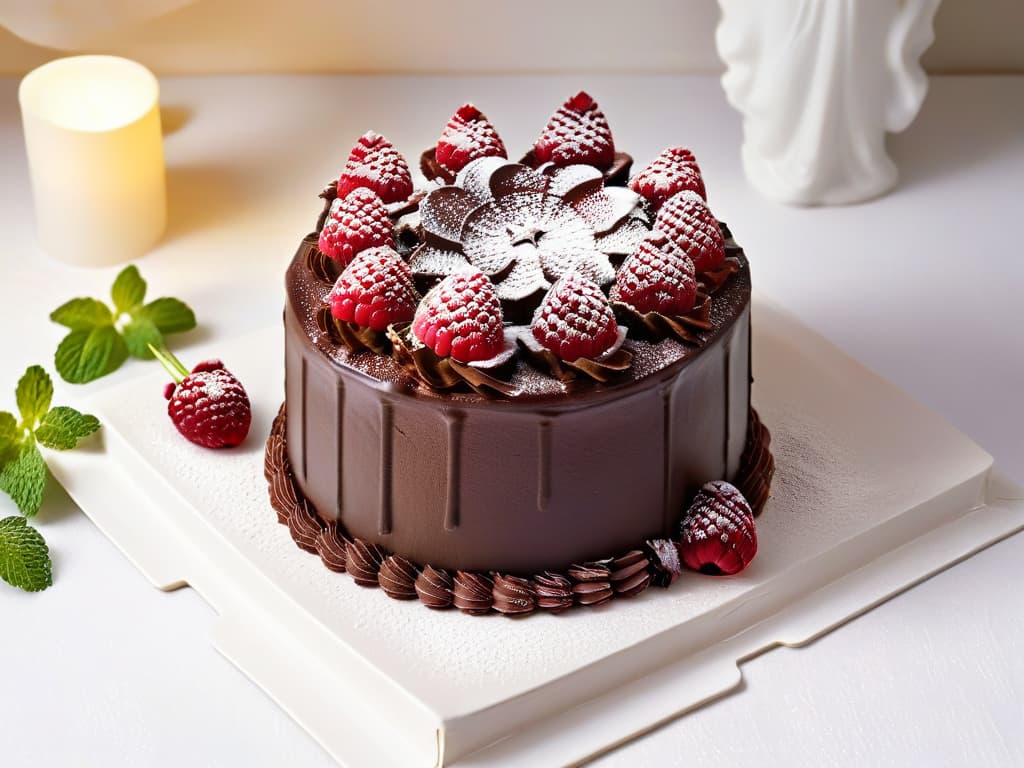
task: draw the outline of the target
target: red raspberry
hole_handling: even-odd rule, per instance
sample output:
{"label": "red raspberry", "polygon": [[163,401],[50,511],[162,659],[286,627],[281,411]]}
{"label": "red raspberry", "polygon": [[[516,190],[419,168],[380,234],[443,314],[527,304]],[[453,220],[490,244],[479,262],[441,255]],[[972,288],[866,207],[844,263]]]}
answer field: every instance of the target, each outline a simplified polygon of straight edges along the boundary
{"label": "red raspberry", "polygon": [[506,149],[500,137],[493,126],[484,114],[472,104],[467,103],[458,109],[448,122],[436,146],[435,158],[442,167],[452,173],[456,173],[472,160],[482,157],[490,156],[507,157]]}
{"label": "red raspberry", "polygon": [[370,247],[381,246],[395,247],[394,231],[385,206],[378,195],[366,187],[358,187],[342,198],[336,198],[332,203],[319,238],[318,247],[326,255],[347,264],[360,252]]}
{"label": "red raspberry", "polygon": [[641,242],[636,251],[627,258],[618,271],[610,295],[611,301],[617,301],[628,305],[640,313],[656,312],[667,316],[682,315],[692,310],[696,303],[697,287],[694,263],[689,257],[672,247],[662,235]]}
{"label": "red raspberry", "polygon": [[724,240],[719,224],[702,198],[692,190],[684,190],[669,198],[657,213],[654,228],[667,236],[670,244],[691,258],[698,273],[710,271],[721,265],[725,258]]}
{"label": "red raspberry", "polygon": [[536,341],[564,361],[571,362],[582,358],[595,359],[614,345],[618,338],[618,329],[611,306],[598,286],[576,272],[568,272],[553,285],[535,314],[530,328]]}
{"label": "red raspberry", "polygon": [[738,489],[723,480],[706,483],[695,498],[680,525],[681,539],[678,546],[681,559],[691,569],[710,575],[730,575],[740,572],[751,562],[757,552],[757,539],[754,518],[750,507]]}
{"label": "red raspberry", "polygon": [[189,372],[169,351],[150,348],[175,381],[165,388],[164,395],[168,402],[168,414],[178,431],[190,442],[209,448],[231,447],[242,443],[247,435],[251,424],[251,405],[245,390],[236,377],[226,370],[220,360],[209,360],[199,363]]}
{"label": "red raspberry", "polygon": [[411,272],[408,266],[391,247],[375,247],[363,251],[349,264],[337,280],[327,299],[334,318],[380,332],[385,331],[390,324],[410,321],[413,317],[420,298],[414,286]]}
{"label": "red raspberry", "polygon": [[337,187],[337,197],[342,198],[357,187],[368,187],[378,195],[385,204],[407,200],[414,190],[410,172],[405,160],[387,139],[369,130],[354,146],[339,179]]}
{"label": "red raspberry", "polygon": [[668,198],[684,190],[692,190],[706,201],[706,193],[700,169],[693,155],[688,149],[681,147],[669,147],[630,180],[628,186],[634,191],[651,202],[655,208],[660,208]]}
{"label": "red raspberry", "polygon": [[504,339],[502,310],[495,288],[486,276],[479,272],[469,270],[448,276],[427,293],[416,312],[412,327],[413,334],[440,357],[450,357],[461,362],[481,361],[496,357],[504,348]]}
{"label": "red raspberry", "polygon": [[538,163],[551,162],[558,166],[580,163],[602,168],[610,166],[614,160],[615,149],[611,131],[605,116],[596,103],[587,93],[581,91],[556,111],[534,144],[534,154]]}

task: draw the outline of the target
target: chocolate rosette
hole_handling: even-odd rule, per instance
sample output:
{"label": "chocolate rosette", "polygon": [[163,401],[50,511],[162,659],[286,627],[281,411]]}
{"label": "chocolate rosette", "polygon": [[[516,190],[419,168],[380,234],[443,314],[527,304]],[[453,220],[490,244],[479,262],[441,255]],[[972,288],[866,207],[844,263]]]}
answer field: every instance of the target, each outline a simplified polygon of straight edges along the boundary
{"label": "chocolate rosette", "polygon": [[612,302],[616,317],[636,335],[658,340],[672,336],[685,343],[700,346],[705,343],[704,333],[712,329],[710,318],[711,302],[709,295],[698,295],[698,303],[690,312],[680,315],[667,315],[657,312],[640,313],[629,304],[618,301]]}
{"label": "chocolate rosette", "polygon": [[601,383],[606,383],[619,374],[629,369],[632,364],[632,353],[624,347],[627,334],[627,329],[619,325],[617,339],[613,346],[600,356],[594,359],[578,358],[572,361],[565,361],[539,343],[528,328],[519,332],[517,338],[520,346],[532,364],[541,369],[549,371],[552,376],[564,382],[574,381],[581,374]]}
{"label": "chocolate rosette", "polygon": [[392,357],[413,377],[423,385],[439,391],[449,390],[464,384],[477,393],[485,396],[497,394],[512,397],[519,391],[505,378],[510,373],[515,352],[515,337],[518,329],[510,327],[504,328],[505,340],[503,349],[497,356],[481,361],[461,362],[449,357],[442,357],[418,340],[412,332],[410,323],[391,325],[386,333],[391,345]]}

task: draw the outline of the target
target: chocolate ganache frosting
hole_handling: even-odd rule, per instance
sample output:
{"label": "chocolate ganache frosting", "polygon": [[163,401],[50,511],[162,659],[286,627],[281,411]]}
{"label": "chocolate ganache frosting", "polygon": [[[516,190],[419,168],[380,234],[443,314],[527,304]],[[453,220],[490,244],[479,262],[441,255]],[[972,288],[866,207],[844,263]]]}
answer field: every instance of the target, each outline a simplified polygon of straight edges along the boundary
{"label": "chocolate ganache frosting", "polygon": [[[519,164],[493,154],[471,159],[457,172],[440,165],[430,149],[419,160],[431,183],[404,199],[385,199],[395,255],[379,257],[406,301],[430,301],[438,282],[472,274],[492,289],[504,323],[485,360],[461,360],[422,341],[410,322],[393,322],[385,332],[343,321],[333,312],[332,293],[345,279],[346,260],[326,255],[320,233],[338,189],[328,186],[317,231],[303,238],[286,272],[285,340],[286,402],[267,447],[267,474],[273,505],[301,548],[318,553],[327,567],[399,599],[418,599],[429,607],[511,615],[601,603],[674,582],[680,567],[673,540],[683,510],[703,484],[716,478],[738,482],[758,513],[767,496],[773,466],[766,431],[750,408],[750,274],[747,259],[726,225],[713,219],[700,198],[706,221],[667,222],[701,246],[722,248],[712,266],[699,270],[660,232],[658,205],[624,185],[632,158],[617,151],[608,165],[539,163],[531,150]],[[543,343],[536,325],[558,287],[581,286],[605,317],[614,341],[592,355],[568,356]],[[683,258],[690,273],[679,273],[692,301],[668,315],[632,304],[619,273],[643,274],[651,259]],[[373,164],[353,167],[373,183]],[[382,145],[376,135],[361,149],[364,154]],[[588,307],[575,322],[594,323]]]}

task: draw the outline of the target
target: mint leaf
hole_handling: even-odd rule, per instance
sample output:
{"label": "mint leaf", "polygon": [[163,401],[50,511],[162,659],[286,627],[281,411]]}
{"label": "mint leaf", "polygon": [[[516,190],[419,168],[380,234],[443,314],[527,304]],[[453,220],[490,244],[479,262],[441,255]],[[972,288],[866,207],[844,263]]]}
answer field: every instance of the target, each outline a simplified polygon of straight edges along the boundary
{"label": "mint leaf", "polygon": [[95,432],[101,425],[96,417],[88,414],[83,414],[73,408],[65,406],[57,406],[50,410],[43,418],[35,434],[36,439],[43,445],[49,448],[57,450],[68,450],[74,448],[79,440]]}
{"label": "mint leaf", "polygon": [[153,359],[153,355],[148,348],[151,343],[154,347],[161,347],[163,343],[163,336],[151,319],[141,318],[130,321],[123,329],[123,334],[129,353],[134,357],[140,359]]}
{"label": "mint leaf", "polygon": [[130,313],[142,304],[145,296],[147,285],[135,265],[129,265],[122,270],[116,278],[111,290],[111,296],[118,313]]}
{"label": "mint leaf", "polygon": [[59,307],[50,314],[50,320],[74,330],[89,330],[97,326],[113,324],[113,317],[110,310],[103,302],[90,298],[77,298],[69,301]]}
{"label": "mint leaf", "polygon": [[38,421],[49,409],[53,393],[53,385],[49,376],[42,367],[35,365],[29,367],[18,383],[16,393],[17,405],[22,418],[22,425],[29,429],[33,429]]}
{"label": "mint leaf", "polygon": [[11,516],[0,520],[0,577],[9,584],[29,592],[41,591],[52,585],[52,566],[47,545],[41,534],[27,524],[26,518]]}
{"label": "mint leaf", "polygon": [[64,380],[73,383],[85,383],[101,377],[117,369],[129,355],[125,342],[113,326],[101,326],[88,331],[83,330],[73,331],[61,342],[55,354],[55,367]]}
{"label": "mint leaf", "polygon": [[134,320],[149,320],[162,334],[169,334],[186,331],[195,327],[196,323],[194,313],[185,303],[173,298],[164,298],[157,299],[139,308],[133,315]]}
{"label": "mint leaf", "polygon": [[20,449],[16,457],[5,465],[0,472],[0,489],[9,495],[23,515],[30,517],[34,516],[40,508],[46,480],[46,466],[34,440],[29,439]]}
{"label": "mint leaf", "polygon": [[0,469],[16,455],[18,445],[22,437],[22,433],[18,426],[16,418],[10,412],[0,412]]}

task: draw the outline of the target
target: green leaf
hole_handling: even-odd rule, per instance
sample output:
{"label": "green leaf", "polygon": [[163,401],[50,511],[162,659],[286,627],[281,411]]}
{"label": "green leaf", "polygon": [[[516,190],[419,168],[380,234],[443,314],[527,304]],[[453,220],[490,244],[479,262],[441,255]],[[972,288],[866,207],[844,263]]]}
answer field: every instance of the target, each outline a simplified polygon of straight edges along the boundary
{"label": "green leaf", "polygon": [[16,455],[18,445],[20,442],[22,434],[14,415],[8,412],[0,412],[0,469]]}
{"label": "green leaf", "polygon": [[29,367],[18,383],[16,393],[17,405],[22,418],[22,425],[32,430],[38,421],[49,409],[53,393],[53,385],[49,376],[41,366],[35,365]]}
{"label": "green leaf", "polygon": [[98,326],[113,324],[113,317],[109,308],[104,303],[92,298],[75,298],[60,306],[50,314],[50,320],[74,330],[89,330]]}
{"label": "green leaf", "polygon": [[196,323],[193,311],[183,302],[177,299],[164,297],[156,299],[137,310],[132,317],[136,320],[144,319],[151,321],[162,334],[169,334],[186,331],[195,327]]}
{"label": "green leaf", "polygon": [[129,265],[122,270],[116,278],[111,290],[111,295],[117,313],[130,313],[143,303],[147,286],[138,269],[135,265]]}
{"label": "green leaf", "polygon": [[6,464],[0,472],[0,489],[9,495],[23,515],[30,518],[37,513],[40,507],[46,480],[46,466],[34,440],[28,440],[20,449],[15,459]]}
{"label": "green leaf", "polygon": [[123,335],[129,352],[133,357],[144,360],[153,359],[153,355],[149,348],[150,343],[155,347],[163,346],[163,336],[152,321],[145,318],[130,321],[123,329]]}
{"label": "green leaf", "polygon": [[52,566],[47,545],[41,534],[27,524],[25,518],[14,516],[0,519],[0,577],[9,584],[29,592],[41,591],[52,585]]}
{"label": "green leaf", "polygon": [[88,414],[83,414],[73,408],[65,406],[56,406],[45,415],[36,431],[35,435],[38,442],[49,448],[57,450],[67,450],[75,447],[79,439],[86,437],[99,429],[100,423],[96,417]]}
{"label": "green leaf", "polygon": [[117,369],[128,356],[128,350],[124,340],[112,326],[101,326],[88,331],[84,330],[72,331],[60,344],[55,354],[55,365],[58,372],[64,380],[73,383],[85,383],[101,377]]}

